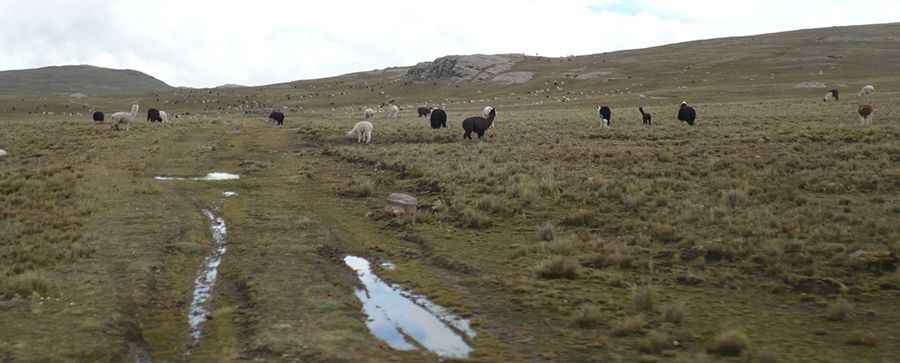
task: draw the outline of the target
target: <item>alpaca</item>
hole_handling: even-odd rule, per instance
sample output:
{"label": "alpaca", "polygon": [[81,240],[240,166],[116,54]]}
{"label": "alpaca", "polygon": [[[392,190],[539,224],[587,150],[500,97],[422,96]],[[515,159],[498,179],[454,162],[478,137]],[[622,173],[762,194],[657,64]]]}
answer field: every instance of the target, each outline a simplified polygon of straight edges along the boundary
{"label": "alpaca", "polygon": [[138,104],[134,104],[132,107],[131,112],[118,112],[111,115],[112,124],[118,131],[119,125],[124,123],[127,132],[130,128],[130,124],[133,123],[138,113],[140,108]]}
{"label": "alpaca", "polygon": [[445,111],[441,109],[435,109],[431,111],[430,117],[430,121],[432,129],[447,128],[447,115]]}
{"label": "alpaca", "polygon": [[826,93],[826,94],[824,98],[824,102],[835,101],[840,101],[839,92],[837,89],[833,89]]}
{"label": "alpaca", "polygon": [[598,112],[600,119],[602,125],[607,128],[611,128],[612,114],[611,110],[607,105],[603,105],[598,108]]}
{"label": "alpaca", "polygon": [[643,107],[639,107],[639,110],[642,115],[643,122],[643,126],[647,128],[653,127],[652,126],[652,114],[644,111]]}
{"label": "alpaca", "polygon": [[93,121],[98,122],[104,122],[105,120],[105,114],[102,112],[98,111],[93,113]]}
{"label": "alpaca", "polygon": [[158,109],[152,108],[148,110],[147,115],[147,121],[152,123],[153,122],[162,122],[162,118],[160,116],[160,112]]}
{"label": "alpaca", "polygon": [[[482,117],[486,119],[490,117],[491,113],[495,113],[494,110],[495,110],[493,106],[487,106],[483,109],[482,113]],[[491,124],[490,128],[493,128],[496,124],[496,120],[494,120]]]}
{"label": "alpaca", "polygon": [[874,117],[874,113],[876,110],[873,106],[869,105],[861,105],[858,109],[858,113],[860,116],[861,124],[866,125],[871,125]]}
{"label": "alpaca", "polygon": [[876,90],[874,86],[870,85],[865,85],[861,90],[859,94],[860,97],[864,97],[867,98],[874,94]]}
{"label": "alpaca", "polygon": [[374,116],[376,112],[375,110],[371,108],[368,108],[364,110],[364,119],[367,120],[372,119]]}
{"label": "alpaca", "polygon": [[418,113],[418,117],[424,117],[429,115],[433,110],[433,108],[425,107],[418,107],[417,111]]}
{"label": "alpaca", "polygon": [[273,111],[269,116],[269,120],[273,122],[278,126],[282,126],[284,125],[285,115],[281,112],[277,111]]}
{"label": "alpaca", "polygon": [[492,127],[496,116],[496,109],[491,108],[487,118],[481,117],[473,117],[463,120],[463,127],[465,131],[464,139],[472,139],[471,133],[474,132],[478,134],[479,139],[483,138],[485,131]]}
{"label": "alpaca", "polygon": [[4,157],[8,155],[8,152],[2,149],[0,149],[0,157]]}
{"label": "alpaca", "polygon": [[372,123],[367,121],[361,121],[356,124],[352,130],[347,133],[347,137],[351,138],[355,137],[358,143],[370,144],[373,140],[372,134],[374,127]]}
{"label": "alpaca", "polygon": [[164,111],[159,111],[159,116],[162,123],[169,123],[169,119],[167,113]]}
{"label": "alpaca", "polygon": [[391,104],[386,107],[386,118],[391,119],[389,118],[399,119],[400,117],[400,110],[398,106]]}
{"label": "alpaca", "polygon": [[691,126],[694,126],[696,118],[696,113],[695,109],[687,104],[687,102],[682,102],[677,116],[679,120]]}

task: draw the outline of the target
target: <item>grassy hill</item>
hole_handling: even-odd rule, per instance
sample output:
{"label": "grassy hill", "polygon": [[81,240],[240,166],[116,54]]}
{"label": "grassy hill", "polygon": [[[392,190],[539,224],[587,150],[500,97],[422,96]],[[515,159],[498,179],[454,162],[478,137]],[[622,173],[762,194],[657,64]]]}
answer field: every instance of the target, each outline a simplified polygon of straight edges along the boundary
{"label": "grassy hill", "polygon": [[0,71],[0,94],[29,95],[69,95],[75,93],[79,93],[90,96],[100,95],[135,94],[166,91],[173,89],[169,85],[149,75],[133,70],[117,70],[84,65],[76,66],[59,66],[22,70]]}

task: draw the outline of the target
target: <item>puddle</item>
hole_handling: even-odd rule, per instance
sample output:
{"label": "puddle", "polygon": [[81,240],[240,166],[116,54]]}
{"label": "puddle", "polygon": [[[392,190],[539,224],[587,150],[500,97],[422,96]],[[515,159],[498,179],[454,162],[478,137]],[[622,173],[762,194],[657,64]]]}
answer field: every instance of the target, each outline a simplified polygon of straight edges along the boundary
{"label": "puddle", "polygon": [[193,297],[188,315],[190,329],[190,333],[195,343],[201,336],[204,323],[209,319],[211,294],[216,282],[219,267],[226,252],[227,232],[227,227],[223,218],[217,215],[211,210],[206,209],[202,211],[209,220],[213,239],[212,241],[213,249],[212,253],[204,259],[203,263],[194,283]]}
{"label": "puddle", "polygon": [[389,261],[385,261],[380,264],[380,267],[384,269],[389,271],[393,271],[396,270],[397,267],[395,263]]}
{"label": "puddle", "polygon": [[216,172],[211,173],[203,177],[189,177],[191,178],[178,177],[158,176],[154,178],[160,181],[182,181],[186,180],[195,181],[219,181],[236,180],[240,179],[240,175],[235,174]]}
{"label": "puddle", "polygon": [[224,191],[223,196],[227,198],[234,197],[240,196],[239,195],[239,193],[235,192],[225,192]]}
{"label": "puddle", "polygon": [[445,358],[467,358],[473,350],[466,340],[474,338],[476,334],[467,321],[454,315],[444,308],[433,303],[426,298],[406,292],[396,285],[388,285],[372,272],[370,262],[360,257],[348,256],[343,261],[356,272],[364,287],[356,290],[356,295],[363,304],[363,310],[368,318],[366,324],[373,334],[394,349],[404,351],[415,350],[421,347]]}

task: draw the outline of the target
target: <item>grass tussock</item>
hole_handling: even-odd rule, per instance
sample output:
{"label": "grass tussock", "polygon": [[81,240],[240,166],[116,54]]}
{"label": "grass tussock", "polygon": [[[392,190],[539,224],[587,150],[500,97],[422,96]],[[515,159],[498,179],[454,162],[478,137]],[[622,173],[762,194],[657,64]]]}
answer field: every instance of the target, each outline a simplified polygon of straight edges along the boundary
{"label": "grass tussock", "polygon": [[350,197],[366,198],[375,194],[376,190],[376,184],[371,178],[358,177],[351,180],[349,184],[344,189],[341,194]]}
{"label": "grass tussock", "polygon": [[639,350],[644,353],[651,354],[659,354],[673,347],[673,340],[667,333],[656,331],[654,330],[647,334],[646,338],[642,340],[639,346]]}
{"label": "grass tussock", "polygon": [[0,296],[10,298],[16,296],[26,298],[37,298],[50,296],[53,289],[53,283],[47,277],[42,274],[37,272],[30,271],[25,273],[6,278],[0,281]]}
{"label": "grass tussock", "polygon": [[750,349],[750,340],[746,334],[737,330],[730,330],[721,333],[716,336],[708,350],[711,353],[717,354],[721,356],[728,356],[730,357],[739,356]]}
{"label": "grass tussock", "polygon": [[760,363],[776,363],[779,361],[776,353],[771,351],[762,351],[757,354],[757,361]]}
{"label": "grass tussock", "polygon": [[542,241],[549,242],[555,240],[556,236],[555,228],[553,224],[549,222],[540,225],[537,229],[537,238]]}
{"label": "grass tussock", "polygon": [[826,316],[827,320],[836,322],[849,320],[853,307],[850,302],[845,299],[841,298],[828,305]]}
{"label": "grass tussock", "polygon": [[686,306],[682,303],[669,303],[662,306],[662,317],[664,321],[670,323],[675,324],[679,324],[683,323],[685,318],[686,312]]}
{"label": "grass tussock", "polygon": [[579,268],[580,266],[575,258],[570,257],[556,256],[542,262],[536,267],[535,271],[538,277],[544,279],[566,279],[573,280],[579,278]]}
{"label": "grass tussock", "polygon": [[632,305],[635,310],[641,312],[653,312],[657,303],[657,294],[655,289],[650,286],[636,286],[632,288]]}
{"label": "grass tussock", "polygon": [[606,319],[606,318],[602,310],[598,306],[589,305],[581,307],[574,321],[575,326],[584,329],[593,329],[601,326]]}
{"label": "grass tussock", "polygon": [[466,228],[477,229],[485,229],[491,227],[493,223],[492,219],[482,211],[469,207],[465,207],[461,212],[459,221],[462,226]]}
{"label": "grass tussock", "polygon": [[633,336],[640,335],[647,324],[647,321],[644,315],[636,315],[625,318],[619,321],[614,325],[611,333],[613,336],[622,337]]}
{"label": "grass tussock", "polygon": [[868,331],[859,331],[851,333],[851,334],[847,341],[847,344],[855,346],[875,347],[879,345],[880,341],[879,336],[872,332]]}

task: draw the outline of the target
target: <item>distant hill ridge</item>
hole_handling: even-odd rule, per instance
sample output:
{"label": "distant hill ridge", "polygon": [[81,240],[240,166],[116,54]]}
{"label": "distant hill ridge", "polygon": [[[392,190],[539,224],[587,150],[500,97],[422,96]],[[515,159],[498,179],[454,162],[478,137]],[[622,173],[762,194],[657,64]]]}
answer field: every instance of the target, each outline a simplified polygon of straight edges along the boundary
{"label": "distant hill ridge", "polygon": [[70,66],[57,66],[20,70],[0,71],[0,94],[33,95],[62,95],[79,94],[89,96],[94,96],[147,93],[169,91],[172,87],[160,80],[139,71],[110,69],[87,65],[72,65]]}

